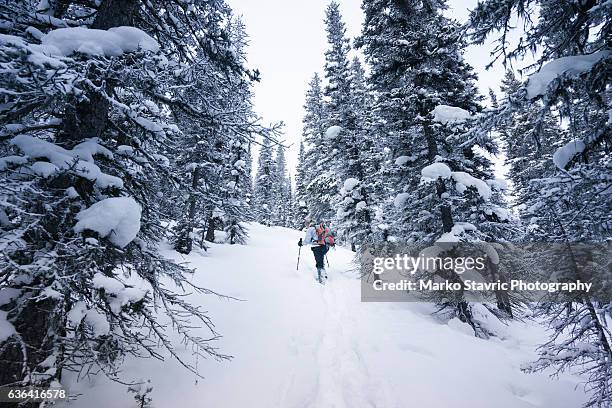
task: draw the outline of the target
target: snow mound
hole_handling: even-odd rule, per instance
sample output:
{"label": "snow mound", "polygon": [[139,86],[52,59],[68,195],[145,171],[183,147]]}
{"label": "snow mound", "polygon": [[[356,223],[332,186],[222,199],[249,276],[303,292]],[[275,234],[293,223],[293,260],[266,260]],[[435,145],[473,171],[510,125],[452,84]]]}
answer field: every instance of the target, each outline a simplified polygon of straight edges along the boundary
{"label": "snow mound", "polygon": [[405,202],[409,199],[410,195],[410,193],[405,193],[400,193],[395,197],[394,202],[395,207],[398,208],[405,204]]}
{"label": "snow mound", "polygon": [[449,178],[452,173],[450,169],[446,164],[442,163],[434,163],[425,167],[421,171],[422,181],[428,182],[437,180],[439,178]]}
{"label": "snow mound", "polygon": [[134,239],[140,230],[141,207],[132,197],[115,197],[102,200],[94,204],[88,208],[78,213],[76,217],[79,220],[74,227],[75,232],[81,232],[85,230],[91,230],[96,232],[102,237],[107,237],[112,243],[121,248],[125,247],[128,244]]}
{"label": "snow mound", "polygon": [[577,154],[583,152],[586,146],[584,142],[580,139],[576,139],[557,149],[553,155],[553,162],[559,169],[564,170],[567,165],[573,158]]}
{"label": "snow mound", "polygon": [[10,155],[12,156],[8,156],[0,158],[0,171],[2,171],[6,170],[9,166],[10,165],[20,165],[24,164],[28,162],[27,158],[20,156]]}
{"label": "snow mound", "polygon": [[7,319],[6,317],[7,317],[8,312],[4,311],[0,311],[0,342],[4,342],[6,340],[11,336],[16,333],[15,328]]}
{"label": "snow mound", "polygon": [[350,178],[346,179],[343,185],[343,189],[347,192],[349,192],[353,190],[360,182],[360,181],[354,178]]}
{"label": "snow mound", "polygon": [[458,124],[463,122],[471,117],[469,112],[461,108],[452,106],[444,105],[437,105],[432,112],[434,116],[434,122],[445,124]]}
{"label": "snow mound", "polygon": [[442,234],[440,238],[435,243],[456,243],[461,241],[462,237],[466,232],[473,231],[477,231],[477,228],[473,224],[465,222],[456,222],[453,226],[450,232]]}
{"label": "snow mound", "polygon": [[332,139],[337,137],[342,130],[343,128],[339,126],[332,126],[328,128],[325,133],[325,137],[328,138]]}
{"label": "snow mound", "polygon": [[85,318],[85,322],[92,328],[95,336],[99,336],[107,334],[110,332],[110,326],[106,317],[101,313],[94,309],[88,309],[86,305],[83,301],[77,301],[67,315],[69,325],[76,328]]}
{"label": "snow mound", "polygon": [[471,186],[476,188],[480,196],[485,200],[489,200],[492,193],[491,189],[487,183],[464,172],[452,172],[452,176],[456,183],[456,188],[459,193],[463,193],[467,188]]}
{"label": "snow mound", "polygon": [[109,277],[99,272],[94,275],[92,281],[93,287],[97,289],[103,289],[109,303],[112,311],[116,313],[119,313],[124,305],[137,302],[143,299],[146,295],[148,291],[146,283],[139,279],[137,287],[127,287],[120,281],[112,277]]}
{"label": "snow mound", "polygon": [[400,156],[395,160],[395,164],[400,166],[404,165],[409,162],[416,160],[416,157],[414,156],[407,156],[403,155],[405,156]]}
{"label": "snow mound", "polygon": [[445,163],[434,163],[425,167],[421,171],[421,182],[431,182],[436,180],[439,178],[444,178],[444,179],[452,177],[456,183],[456,188],[459,193],[462,193],[466,191],[467,187],[475,187],[481,197],[485,200],[489,200],[492,194],[491,188],[487,182],[474,177],[465,172],[453,172]]}
{"label": "snow mound", "polygon": [[611,55],[612,51],[608,50],[603,50],[591,54],[562,57],[551,61],[544,65],[538,72],[531,75],[528,80],[526,86],[527,94],[527,98],[532,99],[545,94],[550,83],[557,78],[565,74],[575,76],[591,69],[595,64]]}
{"label": "snow mound", "polygon": [[58,170],[58,167],[51,163],[38,161],[32,164],[30,168],[35,174],[40,176],[44,178],[48,178],[50,176],[56,171]]}
{"label": "snow mound", "polygon": [[126,52],[133,52],[140,49],[155,52],[159,51],[159,43],[143,31],[134,27],[123,26],[121,27],[115,27],[108,30],[90,29],[82,27],[62,28],[51,31],[42,37],[41,42],[47,49],[50,54],[68,56],[76,52],[92,55],[115,57],[120,56]]}
{"label": "snow mound", "polygon": [[163,134],[164,130],[163,126],[156,122],[146,118],[139,116],[133,115],[129,116],[140,126],[146,130],[153,133],[158,133]]}
{"label": "snow mound", "polygon": [[[100,154],[112,158],[112,153],[107,149],[99,145],[95,139],[90,139],[83,142],[76,146],[71,150],[67,150],[52,143],[27,135],[20,135],[12,138],[11,143],[16,146],[26,155],[32,158],[45,158],[58,169],[69,169],[78,175],[89,180],[95,181],[96,185],[101,188],[113,187],[122,188],[124,183],[120,178],[103,173],[98,166],[93,163],[93,155]],[[33,168],[33,171],[43,170],[39,164],[38,168]],[[48,165],[45,170],[51,169]]]}
{"label": "snow mound", "polygon": [[76,189],[74,187],[70,187],[66,189],[66,195],[70,198],[77,198],[80,196]]}
{"label": "snow mound", "polygon": [[506,221],[511,219],[512,218],[512,214],[507,209],[497,206],[493,206],[490,208],[485,209],[485,214],[490,215],[494,214],[502,221]]}

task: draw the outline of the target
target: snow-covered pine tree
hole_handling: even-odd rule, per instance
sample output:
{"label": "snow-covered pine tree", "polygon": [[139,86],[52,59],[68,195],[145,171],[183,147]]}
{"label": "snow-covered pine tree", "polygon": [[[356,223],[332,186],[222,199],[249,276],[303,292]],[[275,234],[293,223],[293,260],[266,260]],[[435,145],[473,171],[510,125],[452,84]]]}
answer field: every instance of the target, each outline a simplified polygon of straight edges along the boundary
{"label": "snow-covered pine tree", "polygon": [[[200,120],[194,120],[193,115],[180,108],[172,110],[184,135],[181,148],[176,156],[178,167],[183,173],[185,184],[176,200],[183,209],[175,230],[175,248],[180,252],[187,253],[191,250],[196,226],[202,229],[201,247],[205,240],[214,242],[216,230],[225,229],[229,243],[243,242],[246,237],[245,222],[252,218],[248,202],[251,192],[249,143],[258,134],[273,136],[277,127],[267,128],[260,125],[253,111],[251,81],[239,74],[219,69],[210,59],[202,55],[194,64],[181,70],[180,75],[184,88],[182,100],[187,102],[191,108],[201,113]],[[228,28],[233,54],[242,64],[246,64],[247,37],[242,20],[233,18]]]}
{"label": "snow-covered pine tree", "polygon": [[268,226],[272,225],[273,209],[275,204],[274,199],[276,168],[273,156],[273,148],[272,143],[268,138],[264,138],[261,144],[253,191],[254,213],[256,221]]}
{"label": "snow-covered pine tree", "polygon": [[[556,170],[552,159],[553,152],[567,139],[566,132],[560,125],[560,119],[555,117],[549,112],[545,112],[545,117],[541,118],[540,106],[537,102],[535,106],[518,106],[511,112],[509,117],[497,128],[506,156],[506,164],[509,168],[507,176],[512,184],[512,195],[516,203],[520,205],[520,213],[526,226],[531,224],[531,215],[525,210],[531,208],[539,199],[539,193],[533,189],[532,184],[538,179],[551,176]],[[503,93],[502,104],[511,104],[510,99],[522,88],[522,84],[516,77],[512,71],[508,70],[502,80],[501,89]],[[530,236],[537,233],[537,229],[529,231]]]}
{"label": "snow-covered pine tree", "polygon": [[236,136],[230,143],[230,153],[225,175],[227,182],[225,186],[225,196],[222,202],[222,206],[225,217],[225,223],[226,241],[232,244],[245,244],[248,236],[248,231],[244,223],[252,220],[251,208],[248,203],[247,196],[251,182],[250,170],[245,159],[249,154],[248,150],[249,146],[242,137]]}
{"label": "snow-covered pine tree", "polygon": [[337,231],[340,241],[351,245],[353,249],[370,235],[370,217],[366,193],[363,185],[365,173],[361,163],[361,151],[367,149],[360,115],[363,111],[365,88],[363,70],[358,60],[351,65],[348,58],[350,48],[345,26],[337,2],[333,1],[327,7],[325,20],[328,48],[325,53],[325,62],[324,71],[327,82],[323,94],[325,98],[326,137],[329,144],[327,155],[326,179],[336,190],[331,203],[332,207],[336,210],[334,226]]}
{"label": "snow-covered pine tree", "polygon": [[339,137],[338,150],[337,155],[339,160],[337,170],[340,178],[345,180],[340,191],[339,201],[337,205],[336,221],[335,225],[340,235],[344,237],[345,242],[350,244],[353,251],[359,246],[373,240],[372,225],[373,212],[372,187],[375,157],[371,157],[373,144],[369,132],[369,109],[371,105],[365,79],[365,72],[359,59],[355,57],[350,66],[348,103],[351,108],[350,113],[344,115],[346,119],[342,133]]}
{"label": "snow-covered pine tree", "polygon": [[[609,148],[611,139],[609,68],[612,56],[610,45],[612,13],[610,3],[591,1],[577,3],[546,0],[522,1],[487,0],[482,2],[472,11],[469,26],[471,38],[477,43],[483,43],[491,35],[502,33],[497,40],[496,57],[507,61],[535,51],[540,57],[524,87],[513,94],[505,109],[539,110],[539,119],[533,136],[540,138],[547,115],[551,109],[558,111],[569,125],[562,137],[567,137],[551,156],[557,171],[552,175],[543,174],[531,183],[532,205],[524,211],[531,216],[531,229],[538,232],[535,239],[549,243],[558,243],[567,248],[564,253],[574,254],[577,242],[609,242],[612,220],[612,209]],[[586,387],[591,395],[585,406],[605,407],[612,403],[612,344],[608,321],[611,308],[609,291],[602,293],[558,293],[538,305],[541,315],[548,318],[552,332],[550,340],[540,348],[540,358],[532,367],[533,371],[554,368],[560,371],[577,366],[586,379]],[[511,18],[516,13],[528,26],[521,41],[513,47],[505,38],[512,27]],[[559,278],[575,280],[583,272],[573,259],[555,272]],[[601,288],[609,287],[610,280],[606,273],[598,273],[594,283]],[[558,257],[550,256],[550,263],[555,266]],[[530,15],[535,9],[539,14],[536,20]]]}
{"label": "snow-covered pine tree", "polygon": [[248,179],[244,183],[244,191],[246,203],[249,209],[250,219],[254,220],[255,216],[253,206],[253,177],[252,173],[253,165],[252,151],[253,141],[250,139],[247,143],[246,154],[245,160],[246,164],[245,168],[248,175]]}
{"label": "snow-covered pine tree", "polygon": [[378,158],[378,166],[374,176],[378,208],[376,215],[377,231],[382,232],[378,238],[396,240],[399,232],[394,229],[399,224],[393,221],[395,211],[393,203],[398,187],[403,188],[402,180],[411,170],[409,166],[420,152],[413,150],[410,141],[413,126],[406,111],[406,100],[408,96],[403,77],[408,67],[406,63],[409,47],[402,43],[404,32],[409,26],[410,21],[404,21],[396,11],[399,6],[387,0],[361,2],[365,17],[361,36],[356,39],[355,45],[363,51],[369,70],[368,82],[372,97],[372,119],[368,130],[375,143],[371,157]]}
{"label": "snow-covered pine tree", "polygon": [[[182,1],[103,0],[93,3],[75,1],[41,2],[45,10],[35,10],[29,1],[3,2],[0,6],[0,60],[8,74],[1,77],[0,146],[0,229],[2,297],[0,316],[10,331],[0,342],[0,385],[47,385],[59,382],[65,370],[88,371],[93,367],[116,379],[123,355],[162,357],[158,347],[163,347],[195,373],[197,369],[179,356],[157,314],[162,313],[196,353],[225,358],[209,342],[217,336],[207,315],[184,300],[163,283],[165,279],[205,294],[207,290],[193,287],[185,277],[190,271],[158,254],[157,244],[164,236],[164,225],[169,221],[159,209],[168,208],[171,197],[159,193],[180,185],[169,158],[176,154],[182,133],[168,113],[180,109],[199,120],[206,114],[182,100],[177,75],[203,55],[220,71],[239,75],[246,72],[232,51],[225,27],[231,13],[223,1],[193,1],[187,8]],[[195,320],[208,327],[213,334],[207,339],[189,334]],[[16,92],[29,97],[15,99]]]}
{"label": "snow-covered pine tree", "polygon": [[337,191],[337,182],[332,176],[329,159],[330,147],[330,141],[326,136],[326,114],[321,81],[319,75],[315,73],[309,84],[305,99],[303,123],[303,139],[305,146],[303,181],[306,188],[305,199],[310,216],[322,220],[332,219],[333,213],[331,201]]}
{"label": "snow-covered pine tree", "polygon": [[[377,92],[376,113],[382,116],[377,122],[394,155],[397,172],[395,176],[394,209],[391,216],[393,233],[403,240],[410,242],[497,240],[507,237],[508,212],[500,206],[499,193],[492,191],[500,185],[495,182],[489,161],[482,151],[496,153],[496,146],[490,138],[481,133],[468,133],[464,123],[474,113],[480,110],[478,94],[474,82],[476,77],[470,66],[463,61],[462,51],[465,46],[459,25],[441,14],[445,7],[444,2],[428,3],[365,0],[363,6],[366,17],[362,35],[358,41],[371,65],[371,80],[373,89]],[[473,318],[470,305],[456,292],[451,296],[447,293],[436,299],[446,311],[471,325],[477,335],[487,335]],[[438,271],[441,278],[460,282],[460,277],[453,271]]]}
{"label": "snow-covered pine tree", "polygon": [[[228,97],[228,85],[209,61],[201,56],[198,62],[182,70],[180,80],[185,88],[181,95],[181,100],[187,103],[190,108],[203,113],[202,120],[194,120],[193,115],[180,108],[172,110],[174,117],[183,134],[181,141],[181,149],[178,149],[175,158],[177,174],[181,179],[181,186],[178,190],[175,205],[178,220],[174,230],[173,244],[177,251],[186,254],[191,252],[195,236],[195,228],[199,227],[207,240],[214,241],[214,220],[212,216],[213,210],[221,205],[220,189],[224,162],[223,155],[227,145],[226,134],[222,129],[223,115],[215,115],[216,112],[227,112],[223,98],[216,98],[217,94]],[[205,248],[202,239],[201,246]]]}
{"label": "snow-covered pine tree", "polygon": [[[254,219],[249,201],[252,191],[250,142],[255,139],[256,134],[272,134],[275,129],[265,129],[257,125],[257,119],[253,109],[251,83],[246,81],[242,81],[240,77],[230,77],[230,93],[227,98],[227,110],[232,113],[223,127],[223,133],[227,135],[229,152],[225,164],[222,200],[222,208],[224,215],[224,230],[226,234],[226,241],[232,244],[245,244],[248,235],[245,223]],[[237,56],[242,63],[246,65],[246,48],[248,44],[248,39],[245,27],[241,19],[237,18],[231,21],[230,30],[230,36]]]}
{"label": "snow-covered pine tree", "polygon": [[293,206],[292,227],[298,229],[302,229],[304,225],[304,221],[308,215],[307,198],[305,179],[306,176],[304,143],[301,139],[298,154],[298,161],[296,166],[295,183],[295,190],[293,196]]}
{"label": "snow-covered pine tree", "polygon": [[290,226],[291,206],[291,187],[287,172],[285,153],[284,154],[285,147],[281,145],[277,146],[274,170],[273,200],[270,204],[272,207],[272,224],[274,225],[287,227]]}
{"label": "snow-covered pine tree", "polygon": [[328,48],[325,52],[324,76],[327,82],[324,88],[323,94],[326,99],[326,103],[325,107],[327,114],[326,116],[327,126],[342,126],[348,121],[352,106],[350,104],[350,72],[348,54],[350,50],[349,40],[346,36],[346,29],[340,12],[338,3],[332,0],[326,9],[324,23],[325,23]]}

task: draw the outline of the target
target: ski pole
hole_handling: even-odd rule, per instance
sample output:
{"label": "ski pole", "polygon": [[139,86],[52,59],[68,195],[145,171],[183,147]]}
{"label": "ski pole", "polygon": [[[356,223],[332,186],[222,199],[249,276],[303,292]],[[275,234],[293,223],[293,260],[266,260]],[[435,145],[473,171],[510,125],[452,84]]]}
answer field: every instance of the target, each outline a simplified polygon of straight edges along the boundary
{"label": "ski pole", "polygon": [[301,246],[299,246],[298,255],[296,270],[299,270],[299,265],[301,250]]}
{"label": "ski pole", "polygon": [[325,259],[327,263],[328,269],[329,267],[329,263],[327,255],[325,255]]}

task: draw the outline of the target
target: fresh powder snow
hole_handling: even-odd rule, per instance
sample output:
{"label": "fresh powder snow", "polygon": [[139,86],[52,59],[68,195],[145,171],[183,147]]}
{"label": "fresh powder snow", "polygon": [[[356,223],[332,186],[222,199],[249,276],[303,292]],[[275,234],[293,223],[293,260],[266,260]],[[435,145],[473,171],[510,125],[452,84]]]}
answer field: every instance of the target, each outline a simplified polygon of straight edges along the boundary
{"label": "fresh powder snow", "polygon": [[434,122],[442,123],[446,125],[459,124],[464,122],[471,117],[471,114],[467,111],[461,108],[442,104],[435,107],[432,112],[434,116]]}
{"label": "fresh powder snow", "polygon": [[24,164],[28,162],[28,158],[27,157],[12,155],[0,158],[0,171],[4,171],[5,170],[11,165],[19,165]]}
{"label": "fresh powder snow", "polygon": [[0,341],[4,341],[14,334],[16,333],[15,328],[7,319],[8,312],[4,311],[0,311]]}
{"label": "fresh powder snow", "polygon": [[417,159],[416,158],[415,156],[409,156],[403,155],[405,156],[400,156],[396,158],[395,163],[397,165],[401,166],[413,161]]}
{"label": "fresh powder snow", "polygon": [[456,243],[461,241],[465,233],[471,231],[476,231],[477,229],[473,224],[465,222],[455,222],[450,232],[447,232],[441,235],[439,239],[435,242],[440,243]]}
{"label": "fresh powder snow", "polygon": [[421,171],[421,176],[422,176],[421,180],[425,182],[434,181],[440,178],[446,179],[450,177],[452,173],[450,169],[446,164],[442,163],[434,163],[424,167]]}
{"label": "fresh powder snow", "polygon": [[612,51],[608,50],[603,50],[587,55],[579,55],[563,57],[553,60],[545,64],[540,70],[529,77],[526,87],[528,99],[532,99],[545,94],[550,83],[557,78],[563,75],[568,75],[575,76],[591,69],[598,62],[612,55]]}
{"label": "fresh powder snow", "polygon": [[482,180],[476,178],[465,172],[452,172],[452,176],[456,183],[456,188],[459,193],[463,193],[468,187],[475,187],[481,197],[485,200],[490,200],[492,193],[491,189],[487,183]]}
{"label": "fresh powder snow", "polygon": [[359,184],[359,180],[358,180],[354,178],[349,178],[347,179],[346,179],[343,185],[343,187],[346,192],[350,192],[351,191]]}
{"label": "fresh powder snow", "polygon": [[76,52],[92,55],[113,57],[114,56],[119,56],[126,52],[133,52],[140,49],[155,52],[159,51],[159,43],[143,31],[135,27],[123,26],[121,27],[114,27],[107,30],[92,29],[80,27],[62,28],[51,31],[43,36],[41,40],[42,44],[46,47],[46,51],[52,55],[57,55],[68,56]]}
{"label": "fresh powder snow", "polygon": [[103,289],[109,303],[111,310],[116,313],[120,313],[122,307],[130,303],[133,303],[142,300],[150,289],[149,284],[138,278],[132,277],[133,285],[126,286],[115,277],[109,277],[99,272],[94,275],[92,281],[94,289]]}
{"label": "fresh powder snow", "polygon": [[97,154],[112,158],[112,154],[109,150],[98,144],[98,141],[94,139],[87,140],[75,146],[72,150],[68,150],[49,142],[27,135],[20,135],[12,138],[11,143],[16,146],[26,155],[32,158],[45,158],[57,168],[64,170],[69,169],[78,175],[86,178],[90,180],[95,180],[96,185],[102,188],[111,187],[123,188],[123,182],[120,178],[103,173],[99,167],[93,163],[93,156]]}
{"label": "fresh powder snow", "polygon": [[337,137],[340,133],[342,130],[342,128],[343,127],[334,125],[328,128],[325,133],[325,137],[329,139],[333,139]]}
{"label": "fresh powder snow", "polygon": [[75,327],[79,325],[84,320],[87,325],[92,328],[92,330],[95,336],[101,336],[109,333],[110,329],[110,325],[105,316],[101,313],[94,309],[88,309],[86,305],[83,301],[78,301],[73,306],[67,315],[68,322],[70,326]]}
{"label": "fresh powder snow", "polygon": [[73,227],[76,232],[81,232],[85,230],[91,230],[96,232],[102,237],[107,237],[112,243],[121,248],[125,247],[128,244],[134,239],[140,230],[141,206],[131,197],[113,197],[102,200],[83,210],[77,214],[78,223]]}
{"label": "fresh powder snow", "polygon": [[568,163],[573,159],[576,154],[583,152],[586,146],[584,142],[580,139],[576,139],[559,148],[554,152],[553,157],[553,161],[557,168],[564,170]]}
{"label": "fresh powder snow", "polygon": [[58,170],[57,166],[51,163],[38,161],[32,164],[30,168],[34,173],[44,178],[46,178],[50,176]]}
{"label": "fresh powder snow", "polygon": [[[323,287],[314,281],[314,259],[303,252],[300,265],[296,271],[297,241],[304,233],[290,229],[249,224],[250,238],[247,245],[224,245],[211,243],[207,252],[197,250],[186,256],[165,248],[164,255],[196,268],[192,283],[240,299],[235,301],[197,294],[186,296],[190,302],[209,311],[222,338],[215,344],[224,352],[233,356],[232,361],[218,362],[213,359],[195,361],[191,349],[181,345],[181,335],[168,332],[179,356],[194,363],[205,378],[198,379],[162,350],[164,361],[128,357],[122,370],[127,380],[151,379],[152,395],[155,407],[173,407],[180,401],[181,408],[222,407],[314,407],[415,407],[428,408],[451,407],[490,408],[493,400],[496,408],[579,407],[586,398],[581,388],[577,388],[579,377],[562,373],[557,380],[549,378],[550,372],[525,374],[520,367],[535,358],[534,346],[546,340],[545,328],[533,322],[516,320],[494,326],[499,338],[487,340],[476,338],[468,325],[456,319],[434,318],[435,305],[422,303],[366,303],[360,299],[360,281],[352,272],[353,251],[339,247],[329,252],[328,283]],[[102,376],[77,378],[78,373],[65,373],[66,388],[82,394],[76,401],[59,403],[61,408],[99,408],[132,406],[133,399],[124,386]],[[93,325],[96,319],[85,310],[87,324]],[[471,227],[466,224],[457,225],[456,234]],[[195,334],[208,335],[205,329],[196,329]],[[169,324],[166,318],[160,318],[159,324]],[[491,314],[484,309],[481,315]]]}
{"label": "fresh powder snow", "polygon": [[397,209],[398,208],[404,205],[406,201],[410,198],[411,194],[406,192],[404,192],[396,195],[396,197],[394,199],[394,205]]}

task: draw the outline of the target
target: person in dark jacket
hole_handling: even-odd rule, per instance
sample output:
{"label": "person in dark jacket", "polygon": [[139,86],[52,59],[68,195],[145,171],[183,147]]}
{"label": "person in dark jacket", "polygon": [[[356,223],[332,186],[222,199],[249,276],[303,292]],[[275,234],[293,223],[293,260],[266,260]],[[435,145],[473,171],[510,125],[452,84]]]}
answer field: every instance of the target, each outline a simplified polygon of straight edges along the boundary
{"label": "person in dark jacket", "polygon": [[[315,258],[317,273],[317,278],[320,283],[324,283],[324,280],[327,279],[327,275],[324,262],[325,256],[329,249],[329,246],[325,242],[321,242],[318,236],[314,221],[310,219],[305,220],[306,233],[304,239],[300,239],[297,246],[304,246],[302,245],[310,246]],[[320,225],[324,228],[323,224]]]}

